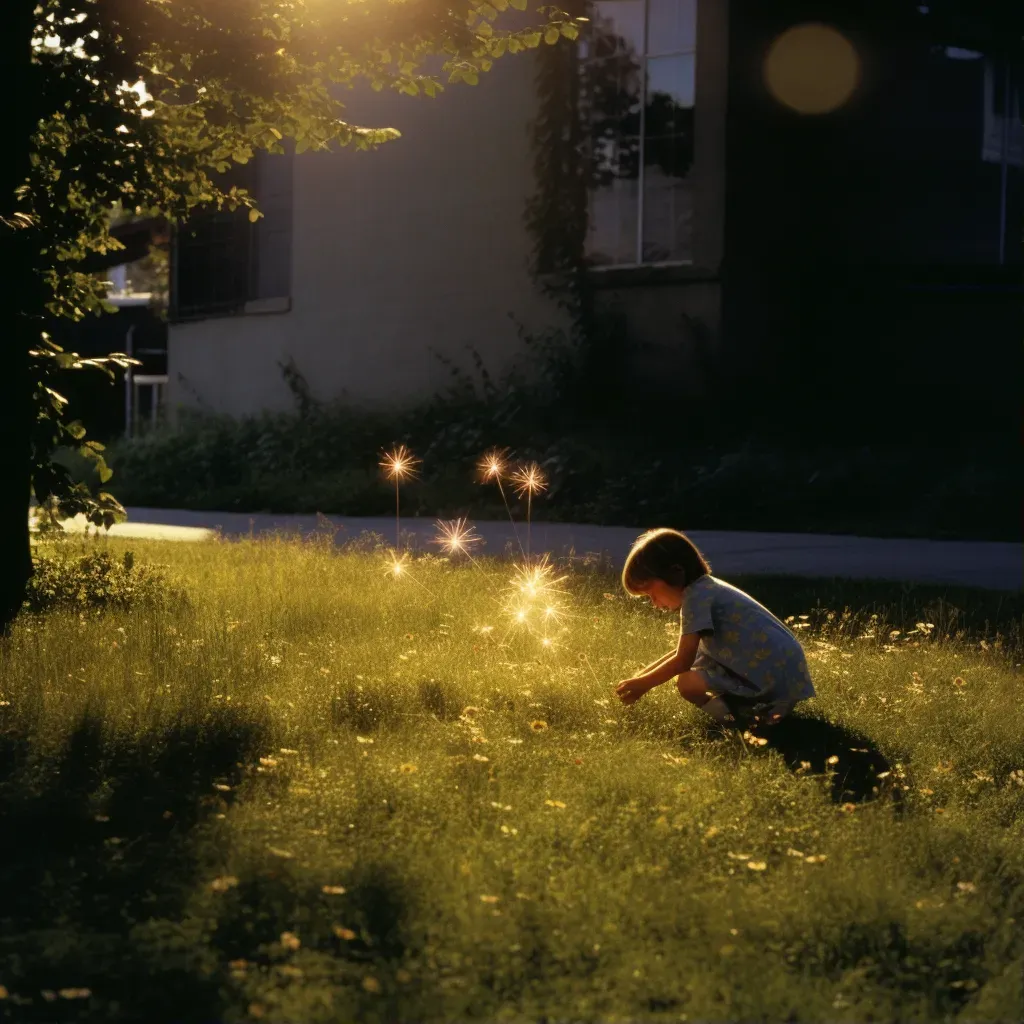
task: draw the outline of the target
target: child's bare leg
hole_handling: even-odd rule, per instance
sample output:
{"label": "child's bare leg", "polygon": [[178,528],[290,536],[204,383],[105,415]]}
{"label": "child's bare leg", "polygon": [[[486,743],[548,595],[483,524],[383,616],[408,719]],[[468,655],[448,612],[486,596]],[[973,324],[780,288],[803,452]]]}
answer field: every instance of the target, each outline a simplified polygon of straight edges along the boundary
{"label": "child's bare leg", "polygon": [[676,687],[682,697],[707,712],[721,725],[728,725],[736,720],[723,700],[708,689],[708,681],[699,671],[691,670],[680,674],[676,679]]}

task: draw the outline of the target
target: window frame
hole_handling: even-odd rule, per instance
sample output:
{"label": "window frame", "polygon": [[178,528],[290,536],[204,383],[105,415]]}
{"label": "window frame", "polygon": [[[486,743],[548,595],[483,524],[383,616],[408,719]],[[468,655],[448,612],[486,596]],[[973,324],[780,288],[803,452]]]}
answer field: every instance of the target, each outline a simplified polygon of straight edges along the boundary
{"label": "window frame", "polygon": [[[694,25],[693,42],[690,48],[649,55],[650,8],[651,0],[619,0],[619,2],[637,3],[643,6],[643,30],[642,53],[638,54],[641,65],[640,84],[640,118],[638,140],[639,145],[636,206],[637,224],[634,242],[635,262],[597,264],[588,262],[590,254],[583,252],[588,271],[601,274],[614,273],[618,275],[630,271],[656,271],[660,268],[692,268],[698,265],[694,255],[687,259],[648,261],[643,260],[645,196],[646,115],[648,86],[648,62],[652,59],[693,56],[694,78],[693,84],[694,94],[693,106],[696,111],[698,86],[697,66],[699,46],[698,24],[702,0],[693,0],[694,12]],[[589,55],[579,60],[579,69],[586,86],[587,66],[595,60]],[[584,128],[587,133],[587,155],[590,160],[592,143],[590,119]],[[590,226],[592,188],[587,185],[588,235]],[[595,24],[593,2],[587,2],[587,10],[591,25]],[[686,178],[693,176],[692,164]],[[694,133],[694,150],[696,155],[696,133]]]}

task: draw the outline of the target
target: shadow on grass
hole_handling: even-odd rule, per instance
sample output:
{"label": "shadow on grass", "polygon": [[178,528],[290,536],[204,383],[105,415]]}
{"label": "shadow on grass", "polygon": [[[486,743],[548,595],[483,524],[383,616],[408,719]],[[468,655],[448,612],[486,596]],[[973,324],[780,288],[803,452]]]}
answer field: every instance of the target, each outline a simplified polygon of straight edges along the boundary
{"label": "shadow on grass", "polygon": [[[757,730],[755,734],[767,741],[766,748],[777,751],[791,770],[801,774],[832,775],[831,800],[835,803],[864,803],[877,798],[884,793],[890,796],[897,813],[902,813],[903,806],[901,790],[893,781],[891,764],[871,739],[861,733],[818,717],[793,713],[774,726]],[[722,735],[716,726],[704,725],[708,736]]]}
{"label": "shadow on grass", "polygon": [[[242,762],[256,754],[262,734],[261,724],[226,708],[199,725],[180,724],[142,736],[111,736],[98,715],[86,713],[74,729],[60,754],[49,760],[39,756],[32,736],[9,731],[0,736],[0,979],[10,994],[0,1005],[0,1019],[31,1021],[95,1020],[212,1021],[219,1019],[220,983],[212,964],[204,964],[202,936],[183,919],[201,869],[196,827],[226,806],[215,785],[239,782]],[[74,989],[89,989],[92,996],[67,996]]]}

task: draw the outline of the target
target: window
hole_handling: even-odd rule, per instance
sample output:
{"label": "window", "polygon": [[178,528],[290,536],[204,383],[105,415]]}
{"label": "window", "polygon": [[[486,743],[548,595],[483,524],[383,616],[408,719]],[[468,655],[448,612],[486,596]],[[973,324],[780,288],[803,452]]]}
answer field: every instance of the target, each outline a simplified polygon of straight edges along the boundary
{"label": "window", "polygon": [[693,160],[696,28],[696,0],[596,0],[591,4],[589,32],[580,45],[585,117],[587,121],[590,210],[586,254],[591,265],[606,266],[691,262],[693,193],[690,172]]}
{"label": "window", "polygon": [[254,312],[284,311],[289,307],[292,239],[292,151],[280,156],[259,152],[250,163],[232,168],[221,187],[235,185],[252,191],[264,216],[252,225],[246,209],[202,212],[194,216],[177,230],[172,249],[171,292],[172,319],[179,320]]}
{"label": "window", "polygon": [[1024,166],[1024,127],[1021,123],[1021,112],[1022,80],[1024,76],[1018,68],[1005,61],[986,60],[984,71],[982,160],[995,163],[1003,163],[1018,167]]}

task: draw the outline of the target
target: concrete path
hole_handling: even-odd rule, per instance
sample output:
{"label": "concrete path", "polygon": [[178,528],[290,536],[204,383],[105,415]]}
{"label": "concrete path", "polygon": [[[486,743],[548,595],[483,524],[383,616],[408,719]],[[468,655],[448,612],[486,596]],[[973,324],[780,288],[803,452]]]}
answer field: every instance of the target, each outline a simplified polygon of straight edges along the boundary
{"label": "concrete path", "polygon": [[[866,538],[836,535],[700,531],[687,533],[710,561],[714,572],[722,576],[782,574],[809,577],[837,577],[961,585],[1008,591],[1024,591],[1024,545],[1013,543]],[[332,517],[325,521],[314,515],[283,515],[128,508],[129,522],[112,527],[113,536],[195,541],[220,535],[231,538],[280,532],[305,535],[319,530],[336,529],[339,543],[369,531],[381,534],[387,543],[394,544],[395,524],[394,518]],[[605,554],[619,568],[639,532],[637,528],[557,523],[533,523],[530,546],[534,553],[551,552],[554,556]],[[510,522],[472,522],[484,543],[472,549],[478,553],[518,555],[520,549]],[[417,550],[440,550],[429,542],[437,535],[435,519],[402,517],[402,546]],[[66,522],[69,530],[84,530],[84,520]],[[522,544],[526,544],[525,524],[516,524]]]}

